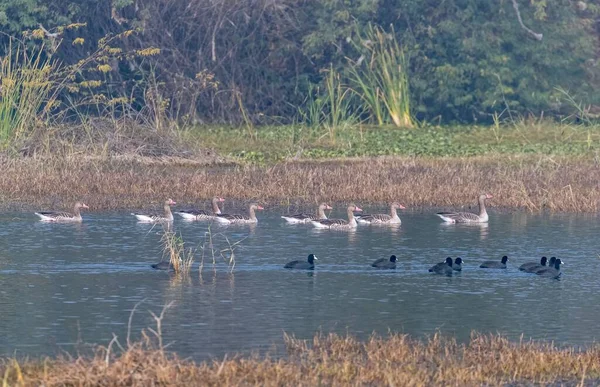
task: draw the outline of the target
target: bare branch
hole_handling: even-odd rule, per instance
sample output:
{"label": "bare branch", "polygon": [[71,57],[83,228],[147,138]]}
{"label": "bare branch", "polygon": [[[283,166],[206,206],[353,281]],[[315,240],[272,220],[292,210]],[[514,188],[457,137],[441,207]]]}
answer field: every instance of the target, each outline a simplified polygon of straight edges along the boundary
{"label": "bare branch", "polygon": [[524,24],[521,17],[517,0],[512,0],[513,8],[515,9],[519,23],[524,30],[528,33],[534,38],[539,41],[541,41],[543,37],[543,34],[534,32],[526,26]]}

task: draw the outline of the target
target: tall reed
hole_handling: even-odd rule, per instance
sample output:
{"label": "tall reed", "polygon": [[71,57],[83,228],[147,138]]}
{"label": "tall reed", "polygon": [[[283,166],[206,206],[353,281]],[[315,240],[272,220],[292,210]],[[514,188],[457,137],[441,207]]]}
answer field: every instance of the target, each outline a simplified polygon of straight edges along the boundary
{"label": "tall reed", "polygon": [[411,110],[408,76],[408,65],[404,51],[400,46],[395,36],[393,27],[390,33],[386,33],[381,27],[369,24],[364,32],[364,36],[359,35],[358,42],[354,41],[354,45],[362,56],[356,61],[351,61],[350,77],[355,87],[356,92],[366,104],[373,118],[381,126],[390,120],[398,127],[406,127],[410,128],[414,126]]}
{"label": "tall reed", "polygon": [[46,112],[51,106],[47,101],[52,88],[51,76],[54,64],[50,59],[45,59],[43,46],[32,51],[28,51],[23,43],[10,37],[6,56],[0,60],[0,148],[4,149],[27,136],[38,125],[43,122],[43,116],[39,112],[44,112],[43,108],[46,104]]}

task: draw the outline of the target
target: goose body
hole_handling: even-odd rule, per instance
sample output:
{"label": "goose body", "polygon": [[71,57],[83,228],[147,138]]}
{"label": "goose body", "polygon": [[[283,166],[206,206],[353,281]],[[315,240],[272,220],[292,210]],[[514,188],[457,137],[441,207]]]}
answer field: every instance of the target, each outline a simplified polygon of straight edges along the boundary
{"label": "goose body", "polygon": [[309,254],[307,258],[307,261],[301,261],[297,260],[289,262],[285,265],[284,264],[284,268],[289,269],[309,270],[313,270],[315,266],[315,262],[314,261],[318,259],[314,254]]}
{"label": "goose body", "polygon": [[45,211],[35,212],[36,215],[39,216],[41,221],[48,222],[82,222],[82,217],[80,211],[82,209],[86,209],[90,208],[86,204],[81,202],[80,202],[75,203],[73,213],[54,211]]}
{"label": "goose body", "polygon": [[197,209],[193,209],[176,211],[175,213],[182,217],[184,219],[194,221],[201,221],[212,220],[216,217],[214,216],[222,213],[219,207],[219,203],[226,201],[222,198],[218,197],[214,197],[212,200],[212,213],[204,210]]}
{"label": "goose body", "polygon": [[453,272],[453,265],[452,258],[448,257],[447,257],[445,261],[437,264],[433,266],[428,271],[437,274],[447,275],[451,276]]}
{"label": "goose body", "polygon": [[487,261],[483,262],[480,266],[480,268],[503,269],[507,268],[506,262],[509,260],[507,256],[503,256],[501,260],[502,261]]}
{"label": "goose body", "polygon": [[546,267],[547,261],[547,260],[546,256],[542,257],[539,263],[537,262],[530,262],[522,264],[519,268],[520,271],[523,271],[529,273],[533,273],[540,269],[542,269]]}
{"label": "goose body", "polygon": [[375,261],[370,265],[378,269],[395,269],[396,267],[397,258],[395,255],[391,255],[389,259],[383,258],[381,258]]}
{"label": "goose body", "polygon": [[340,219],[334,219],[312,220],[311,223],[317,228],[340,229],[353,229],[357,227],[357,223],[353,213],[356,211],[363,211],[355,205],[350,205],[347,209],[348,220]]}
{"label": "goose body", "polygon": [[171,199],[167,199],[164,204],[164,215],[153,214],[145,215],[146,214],[131,213],[137,218],[138,222],[147,223],[168,222],[172,222],[174,218],[170,208],[171,205],[175,205],[177,203]]}
{"label": "goose body", "polygon": [[474,213],[466,212],[439,212],[435,214],[448,223],[484,223],[488,222],[489,218],[485,206],[485,200],[494,197],[489,194],[483,194],[478,197],[479,207],[479,215]]}
{"label": "goose body", "polygon": [[256,217],[255,210],[263,210],[263,207],[255,203],[254,203],[249,206],[249,212],[248,216],[239,214],[216,214],[214,220],[223,224],[247,224],[256,223],[259,221]]}
{"label": "goose body", "polygon": [[405,209],[404,206],[396,202],[393,202],[390,207],[390,214],[370,214],[354,215],[358,223],[369,224],[401,224],[401,220],[397,213],[397,209]]}
{"label": "goose body", "polygon": [[321,203],[318,208],[317,215],[312,214],[300,213],[292,215],[286,216],[280,216],[287,222],[291,224],[304,224],[309,223],[313,220],[318,220],[327,219],[324,210],[332,209],[333,208],[325,203]]}
{"label": "goose body", "polygon": [[544,277],[557,279],[559,278],[561,274],[560,267],[563,263],[560,259],[556,259],[553,267],[548,267],[541,269],[536,272],[536,274],[541,276]]}

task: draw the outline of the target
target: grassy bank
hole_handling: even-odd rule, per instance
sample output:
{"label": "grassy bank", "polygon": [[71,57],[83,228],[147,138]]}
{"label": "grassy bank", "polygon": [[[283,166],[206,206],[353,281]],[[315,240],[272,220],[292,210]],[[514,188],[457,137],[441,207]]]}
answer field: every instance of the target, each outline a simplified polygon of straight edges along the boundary
{"label": "grassy bank", "polygon": [[414,340],[405,335],[394,334],[386,337],[373,337],[364,343],[350,336],[316,336],[309,342],[286,337],[287,356],[277,358],[253,356],[228,356],[221,360],[199,363],[185,360],[149,345],[147,340],[119,351],[115,341],[109,348],[98,348],[93,355],[87,356],[18,361],[14,359],[0,360],[0,371],[5,385],[17,386],[54,385],[106,386],[125,385],[262,385],[271,386],[288,385],[305,386],[328,385],[383,385],[396,386],[419,385],[571,385],[575,386],[596,385],[600,382],[600,349],[596,347],[580,351],[573,348],[558,348],[552,345],[532,342],[512,343],[500,336],[474,334],[468,344],[460,344],[436,335],[425,342]]}
{"label": "grassy bank", "polygon": [[68,159],[40,159],[30,158],[8,159],[1,161],[0,188],[2,205],[6,208],[25,205],[29,208],[70,208],[75,200],[83,200],[91,206],[91,211],[155,207],[160,209],[165,198],[170,197],[182,205],[196,203],[205,208],[207,199],[218,195],[226,198],[225,208],[230,210],[232,201],[257,200],[266,205],[312,206],[319,201],[338,203],[386,203],[396,200],[409,207],[424,206],[449,207],[476,206],[476,194],[484,191],[492,193],[491,207],[537,211],[544,210],[578,212],[597,212],[600,199],[600,170],[596,158],[575,156],[515,155],[492,155],[479,157],[437,158],[391,157],[288,162],[265,166],[255,165],[207,165],[179,159],[93,159],[77,157]]}
{"label": "grassy bank", "polygon": [[241,161],[248,161],[268,164],[288,160],[375,156],[464,157],[487,155],[521,155],[534,154],[560,156],[596,156],[600,150],[600,125],[573,125],[561,124],[545,121],[533,121],[509,125],[481,126],[446,126],[442,127],[428,126],[411,130],[357,125],[339,128],[332,138],[325,129],[299,126],[286,126],[254,128],[250,136],[245,128],[202,127],[194,128],[186,132],[188,139],[213,148],[219,153]]}

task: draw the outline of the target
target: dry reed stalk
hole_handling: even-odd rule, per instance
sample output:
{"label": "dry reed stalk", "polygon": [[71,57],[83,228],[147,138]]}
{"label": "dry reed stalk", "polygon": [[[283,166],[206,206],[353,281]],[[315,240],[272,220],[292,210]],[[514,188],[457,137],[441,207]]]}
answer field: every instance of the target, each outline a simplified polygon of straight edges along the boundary
{"label": "dry reed stalk", "polygon": [[267,167],[251,166],[201,166],[173,161],[148,163],[137,160],[91,160],[83,158],[40,160],[36,159],[7,159],[0,162],[3,172],[0,176],[0,194],[5,207],[15,203],[39,206],[64,204],[70,206],[73,201],[84,199],[96,210],[142,207],[162,201],[164,197],[173,197],[180,203],[203,202],[216,195],[232,200],[258,199],[270,205],[281,203],[354,202],[388,203],[398,199],[408,206],[430,206],[450,208],[476,207],[475,197],[482,191],[494,194],[489,206],[535,211],[542,210],[573,212],[597,212],[600,198],[600,169],[594,158],[527,156],[510,156],[504,155],[468,158],[420,158],[394,157],[318,162],[289,162]]}
{"label": "dry reed stalk", "polygon": [[44,386],[69,385],[93,386],[144,385],[254,385],[275,386],[290,385],[303,386],[326,385],[449,385],[464,386],[487,385],[597,385],[600,381],[600,348],[596,346],[587,349],[559,348],[549,344],[533,342],[514,343],[501,336],[473,334],[468,344],[460,344],[437,334],[424,341],[413,340],[406,335],[394,334],[385,337],[375,336],[361,342],[352,336],[316,335],[311,342],[285,336],[288,355],[280,359],[267,356],[227,356],[223,359],[197,363],[181,359],[174,354],[161,350],[155,339],[144,334],[141,342],[132,344],[118,353],[101,346],[92,356],[73,358],[63,356],[54,359],[17,361],[13,359],[0,360],[0,372],[6,385]]}

